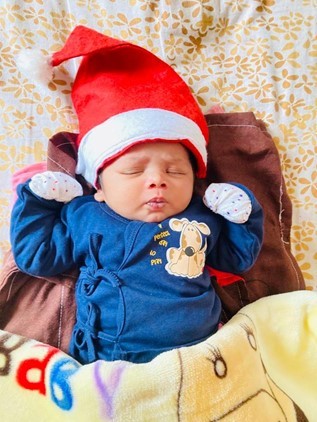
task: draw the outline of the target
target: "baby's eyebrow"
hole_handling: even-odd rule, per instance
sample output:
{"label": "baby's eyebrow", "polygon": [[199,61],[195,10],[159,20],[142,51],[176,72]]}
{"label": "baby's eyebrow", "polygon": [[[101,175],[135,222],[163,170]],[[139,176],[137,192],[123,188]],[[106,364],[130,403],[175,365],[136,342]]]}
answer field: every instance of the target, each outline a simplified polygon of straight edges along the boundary
{"label": "baby's eyebrow", "polygon": [[124,164],[133,165],[147,162],[149,159],[149,158],[137,156],[127,156],[124,162]]}

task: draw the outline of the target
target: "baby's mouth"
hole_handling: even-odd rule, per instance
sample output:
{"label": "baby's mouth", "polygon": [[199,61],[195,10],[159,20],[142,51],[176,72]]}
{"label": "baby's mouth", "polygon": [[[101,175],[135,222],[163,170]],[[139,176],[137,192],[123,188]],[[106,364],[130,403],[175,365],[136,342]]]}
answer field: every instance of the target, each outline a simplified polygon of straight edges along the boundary
{"label": "baby's mouth", "polygon": [[153,209],[160,209],[164,207],[166,203],[165,199],[164,198],[156,197],[151,199],[150,199],[146,204],[152,208]]}

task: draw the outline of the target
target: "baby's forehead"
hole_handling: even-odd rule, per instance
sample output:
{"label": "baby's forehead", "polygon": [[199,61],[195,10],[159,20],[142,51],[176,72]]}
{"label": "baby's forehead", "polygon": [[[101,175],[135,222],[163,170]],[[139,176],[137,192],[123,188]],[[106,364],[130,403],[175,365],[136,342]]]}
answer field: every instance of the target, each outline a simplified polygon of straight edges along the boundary
{"label": "baby's forehead", "polygon": [[189,151],[180,142],[170,141],[171,142],[163,141],[153,141],[149,142],[141,142],[131,147],[120,156],[127,159],[136,160],[142,159],[142,157],[155,157],[165,159],[172,159],[178,161],[186,159],[186,161],[189,157]]}

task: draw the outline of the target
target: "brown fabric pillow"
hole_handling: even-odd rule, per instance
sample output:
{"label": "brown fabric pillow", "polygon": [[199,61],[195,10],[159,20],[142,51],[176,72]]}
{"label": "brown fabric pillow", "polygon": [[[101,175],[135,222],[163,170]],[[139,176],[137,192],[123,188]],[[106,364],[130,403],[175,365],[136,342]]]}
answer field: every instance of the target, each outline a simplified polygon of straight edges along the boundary
{"label": "brown fabric pillow", "polygon": [[1,271],[0,278],[0,328],[4,330],[38,340],[67,352],[72,331],[75,322],[76,308],[74,297],[74,288],[77,277],[77,271],[62,274],[57,277],[37,278],[21,272],[17,267],[14,261],[12,253],[10,251],[5,258],[5,263]]}
{"label": "brown fabric pillow", "polygon": [[280,162],[279,155],[274,143],[263,122],[256,119],[252,112],[243,113],[211,114],[206,116],[209,129],[208,164],[206,183],[226,181],[237,182],[244,184],[252,190],[263,208],[265,217],[264,226],[264,241],[262,249],[256,263],[247,273],[241,274],[245,282],[239,282],[223,288],[216,286],[218,293],[222,299],[224,310],[229,318],[241,307],[262,297],[285,292],[305,289],[304,279],[297,263],[291,252],[290,236],[292,220],[292,204],[287,193]]}
{"label": "brown fabric pillow", "polygon": [[[210,141],[208,148],[208,172],[206,180],[197,183],[197,188],[201,194],[210,182],[230,181],[243,183],[253,191],[264,209],[265,219],[265,234],[263,248],[257,261],[250,271],[242,275],[240,280],[232,284],[221,287],[213,276],[212,281],[223,303],[223,320],[227,320],[245,305],[261,297],[296,290],[305,289],[304,281],[298,266],[290,250],[290,234],[292,211],[291,203],[286,191],[277,150],[263,123],[255,119],[254,113],[207,114],[206,119],[209,127]],[[78,273],[76,269],[68,274],[63,274],[57,277],[41,278],[32,277],[19,272],[9,251],[0,275],[0,329],[9,331],[53,345],[67,352],[75,317],[76,308],[74,294],[74,287]],[[76,134],[62,132],[55,135],[49,142],[47,166],[49,170],[63,171],[75,177],[76,159],[77,155],[75,146]],[[84,187],[84,192],[88,193],[93,191],[82,178],[77,177]]]}

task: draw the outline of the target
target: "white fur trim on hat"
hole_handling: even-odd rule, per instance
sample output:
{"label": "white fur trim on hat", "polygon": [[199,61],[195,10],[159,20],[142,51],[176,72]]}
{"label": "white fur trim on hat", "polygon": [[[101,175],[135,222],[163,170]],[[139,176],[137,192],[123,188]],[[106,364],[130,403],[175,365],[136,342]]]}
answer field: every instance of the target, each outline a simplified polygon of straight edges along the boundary
{"label": "white fur trim on hat", "polygon": [[184,116],[174,112],[161,109],[151,108],[140,109],[132,110],[115,115],[91,130],[83,137],[80,143],[78,151],[78,161],[76,171],[77,174],[81,174],[88,182],[95,186],[97,177],[97,172],[102,165],[106,160],[116,156],[122,151],[128,147],[145,140],[150,139],[175,140],[187,139],[193,146],[193,153],[196,149],[196,159],[200,155],[201,162],[206,165],[207,160],[206,141],[199,126],[192,120]]}

